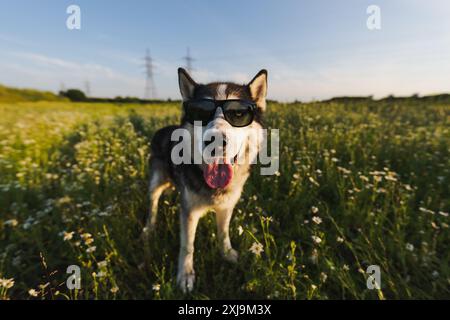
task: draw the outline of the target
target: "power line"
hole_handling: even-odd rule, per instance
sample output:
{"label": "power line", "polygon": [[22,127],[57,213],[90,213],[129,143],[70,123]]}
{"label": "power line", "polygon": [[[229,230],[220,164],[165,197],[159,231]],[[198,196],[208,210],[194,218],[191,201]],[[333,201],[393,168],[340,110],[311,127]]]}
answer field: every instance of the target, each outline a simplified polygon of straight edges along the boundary
{"label": "power line", "polygon": [[145,85],[145,89],[144,98],[147,99],[155,99],[156,97],[156,87],[154,81],[154,77],[153,79],[155,64],[154,66],[153,60],[150,54],[150,50],[148,48],[146,51],[146,56],[144,57],[145,65],[145,72],[146,76]]}
{"label": "power line", "polygon": [[88,97],[90,97],[91,93],[91,89],[89,80],[86,80],[84,84],[85,86],[85,95]]}
{"label": "power line", "polygon": [[186,61],[186,69],[190,74],[193,70],[192,62],[196,60],[193,58],[192,57],[190,53],[190,49],[191,48],[187,47],[187,52],[186,56],[182,58],[182,59]]}

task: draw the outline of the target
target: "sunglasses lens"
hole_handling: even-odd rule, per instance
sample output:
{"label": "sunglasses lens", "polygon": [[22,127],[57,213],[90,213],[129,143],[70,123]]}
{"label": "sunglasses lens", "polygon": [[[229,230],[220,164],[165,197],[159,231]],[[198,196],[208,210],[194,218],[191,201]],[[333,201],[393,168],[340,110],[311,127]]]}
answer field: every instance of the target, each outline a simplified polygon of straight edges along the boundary
{"label": "sunglasses lens", "polygon": [[253,121],[254,115],[254,110],[253,106],[249,103],[238,101],[231,101],[226,104],[224,108],[225,109],[224,114],[227,121],[232,125],[236,127],[241,127],[248,126]]}
{"label": "sunglasses lens", "polygon": [[190,101],[186,102],[185,107],[185,112],[187,120],[194,125],[194,121],[202,121],[202,125],[206,125],[207,122],[212,119],[215,113],[215,105],[214,101],[208,101],[205,100],[201,101]]}

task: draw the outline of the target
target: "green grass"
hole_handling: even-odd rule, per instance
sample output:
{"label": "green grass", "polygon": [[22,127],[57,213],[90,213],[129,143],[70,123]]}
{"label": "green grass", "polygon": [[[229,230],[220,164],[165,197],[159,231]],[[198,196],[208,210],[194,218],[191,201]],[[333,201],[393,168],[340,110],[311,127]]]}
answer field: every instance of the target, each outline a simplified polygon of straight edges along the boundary
{"label": "green grass", "polygon": [[[410,101],[399,104],[384,102],[337,104],[270,104],[266,123],[269,128],[280,128],[280,174],[262,177],[255,169],[235,210],[231,226],[231,241],[241,255],[237,266],[221,259],[216,238],[214,215],[210,214],[201,220],[196,237],[195,265],[197,280],[194,292],[184,297],[175,284],[179,240],[178,195],[174,192],[163,195],[160,204],[158,227],[146,250],[139,238],[147,208],[148,142],[158,128],[179,122],[179,106],[172,104],[151,105],[73,104],[66,102],[28,102],[0,105],[0,272],[0,279],[14,279],[14,286],[0,283],[0,298],[9,299],[176,299],[185,297],[199,299],[233,298],[264,299],[410,299],[450,298],[450,258],[449,213],[450,150],[450,105],[424,105],[419,102]],[[70,291],[65,287],[68,265],[79,265],[82,271],[82,290]],[[370,265],[379,265],[381,269],[381,290],[367,290],[365,269]],[[256,242],[262,244],[264,252],[258,257],[248,249]],[[37,297],[29,296],[29,289],[35,289]]]}

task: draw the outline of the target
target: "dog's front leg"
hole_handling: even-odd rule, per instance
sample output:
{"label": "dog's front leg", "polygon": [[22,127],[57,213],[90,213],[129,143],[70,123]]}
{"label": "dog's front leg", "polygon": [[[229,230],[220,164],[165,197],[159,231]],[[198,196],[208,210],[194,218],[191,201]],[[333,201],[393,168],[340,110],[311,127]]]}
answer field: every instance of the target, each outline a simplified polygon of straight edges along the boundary
{"label": "dog's front leg", "polygon": [[233,208],[222,208],[220,209],[216,209],[216,219],[218,234],[219,244],[222,254],[226,260],[236,263],[238,259],[238,255],[237,251],[233,249],[231,243],[229,235],[229,226],[233,212]]}
{"label": "dog's front leg", "polygon": [[194,209],[182,209],[180,215],[180,249],[178,267],[177,283],[184,293],[189,292],[193,289],[195,278],[195,274],[193,265],[194,245],[195,235],[198,222],[204,212],[205,211],[199,208]]}

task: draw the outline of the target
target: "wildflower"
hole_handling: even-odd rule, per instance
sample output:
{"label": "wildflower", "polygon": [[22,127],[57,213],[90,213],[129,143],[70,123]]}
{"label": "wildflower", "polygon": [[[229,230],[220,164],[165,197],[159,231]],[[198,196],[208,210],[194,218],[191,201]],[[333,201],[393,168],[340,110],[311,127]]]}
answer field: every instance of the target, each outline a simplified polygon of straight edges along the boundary
{"label": "wildflower", "polygon": [[439,213],[439,215],[446,217],[450,216],[449,215],[449,213],[441,211],[437,212]]}
{"label": "wildflower", "polygon": [[340,243],[344,242],[344,238],[343,238],[339,236],[336,238],[336,241]]}
{"label": "wildflower", "polygon": [[8,289],[14,286],[14,280],[13,278],[9,279],[5,279],[7,278],[3,279],[0,279],[0,287],[4,287],[4,288]]}
{"label": "wildflower", "polygon": [[314,243],[319,244],[323,241],[322,240],[320,237],[316,236],[312,236],[312,241],[313,239]]}
{"label": "wildflower", "polygon": [[369,182],[369,178],[363,175],[360,175],[360,179],[366,182]]}
{"label": "wildflower", "polygon": [[84,233],[79,236],[83,239],[87,239],[92,237],[93,236],[89,233]]}
{"label": "wildflower", "polygon": [[250,251],[257,256],[260,256],[261,253],[264,252],[263,245],[260,243],[254,242],[250,248],[249,251]]}
{"label": "wildflower", "polygon": [[397,180],[394,176],[390,175],[386,175],[388,176],[385,176],[385,179],[389,181],[396,182]]}
{"label": "wildflower", "polygon": [[286,254],[286,258],[288,261],[292,261],[293,256],[291,252],[289,252]]}
{"label": "wildflower", "polygon": [[37,297],[38,295],[38,291],[37,291],[34,289],[30,289],[28,292],[29,295],[33,297]]}
{"label": "wildflower", "polygon": [[419,207],[419,211],[423,212],[424,213],[428,213],[433,215],[435,214],[434,211],[421,207]]}
{"label": "wildflower", "polygon": [[328,277],[326,273],[322,272],[321,271],[320,278],[322,283],[326,282],[326,281]]}
{"label": "wildflower", "polygon": [[436,230],[440,229],[439,228],[436,223],[432,221],[431,224],[432,228]]}
{"label": "wildflower", "polygon": [[88,253],[91,253],[95,251],[96,250],[96,246],[92,246],[86,249],[87,254]]}
{"label": "wildflower", "polygon": [[92,238],[86,238],[84,242],[85,242],[86,245],[89,245],[94,242],[94,239]]}
{"label": "wildflower", "polygon": [[345,271],[349,271],[350,269],[348,265],[346,264],[343,265],[343,270]]}
{"label": "wildflower", "polygon": [[239,226],[238,229],[238,233],[240,237],[243,233],[244,231],[244,230],[242,226]]}
{"label": "wildflower", "polygon": [[313,264],[317,264],[318,262],[319,254],[317,250],[318,249],[313,249],[312,253],[309,259],[310,259],[310,260]]}
{"label": "wildflower", "polygon": [[11,220],[6,220],[4,223],[4,225],[8,226],[15,227],[18,225],[18,221],[15,219],[9,219]]}
{"label": "wildflower", "polygon": [[115,294],[116,293],[120,290],[119,289],[117,286],[114,286],[114,287],[110,289],[111,293]]}
{"label": "wildflower", "polygon": [[406,246],[405,246],[408,251],[412,252],[414,250],[414,246],[410,243],[406,243]]}
{"label": "wildflower", "polygon": [[99,268],[103,268],[107,266],[108,262],[106,260],[104,261],[98,262],[97,264]]}
{"label": "wildflower", "polygon": [[159,292],[160,290],[160,284],[153,284],[152,288],[153,290],[154,291]]}
{"label": "wildflower", "polygon": [[351,171],[345,168],[341,167],[337,166],[339,167],[337,167],[338,171],[342,172],[342,173],[347,175],[351,173]]}
{"label": "wildflower", "polygon": [[317,289],[317,286],[313,284],[311,284],[311,289],[313,290]]}
{"label": "wildflower", "polygon": [[312,219],[314,223],[316,223],[318,226],[321,222],[322,224],[322,219],[320,217],[316,216],[315,215]]}
{"label": "wildflower", "polygon": [[103,271],[101,271],[97,273],[96,276],[96,277],[101,278],[106,276],[106,273]]}
{"label": "wildflower", "polygon": [[313,184],[318,187],[320,186],[318,182],[316,181],[311,177],[309,177],[309,181]]}
{"label": "wildflower", "polygon": [[373,178],[375,182],[381,182],[382,180],[382,176],[374,176]]}
{"label": "wildflower", "polygon": [[73,237],[74,233],[73,231],[71,232],[65,232],[64,230],[63,235],[63,240],[66,241],[71,240]]}
{"label": "wildflower", "polygon": [[60,205],[69,203],[73,200],[68,196],[64,196],[64,197],[58,199],[57,202]]}
{"label": "wildflower", "polygon": [[313,214],[314,214],[318,213],[319,209],[317,207],[313,206],[312,208],[311,206],[311,210]]}

